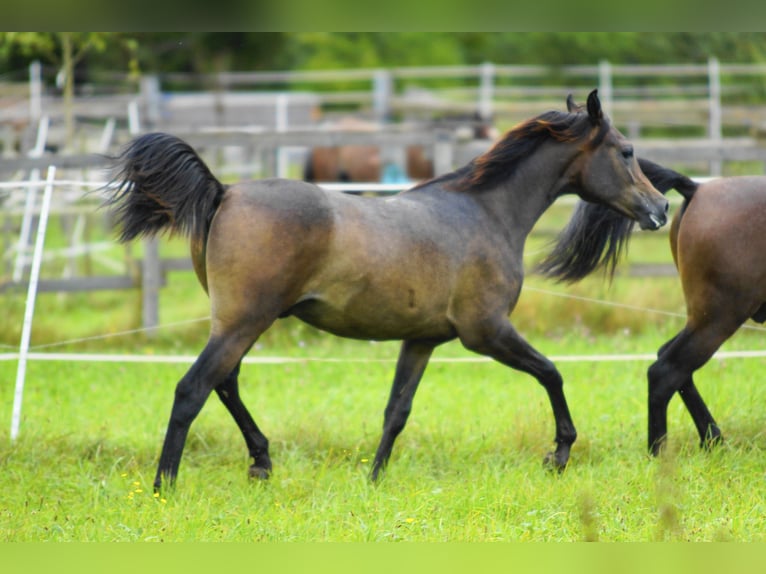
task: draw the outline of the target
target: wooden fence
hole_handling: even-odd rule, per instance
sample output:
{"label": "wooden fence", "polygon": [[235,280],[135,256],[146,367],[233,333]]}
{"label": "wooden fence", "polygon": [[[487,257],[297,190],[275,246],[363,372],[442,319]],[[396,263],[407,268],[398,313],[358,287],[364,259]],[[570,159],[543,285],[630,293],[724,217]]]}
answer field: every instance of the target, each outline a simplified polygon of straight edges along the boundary
{"label": "wooden fence", "polygon": [[[78,97],[75,108],[82,131],[90,129],[100,151],[107,152],[134,135],[150,128],[164,129],[182,137],[201,152],[217,174],[223,169],[240,174],[258,169],[258,175],[280,175],[280,149],[357,144],[399,150],[408,145],[423,145],[431,148],[437,173],[444,173],[484,151],[489,143],[460,141],[452,131],[436,129],[408,129],[408,122],[391,124],[392,115],[413,121],[425,114],[475,112],[513,123],[551,108],[562,109],[566,95],[573,91],[579,101],[596,85],[606,108],[635,144],[638,155],[672,166],[705,164],[710,174],[720,174],[727,162],[748,162],[754,174],[766,171],[766,148],[762,128],[766,121],[766,102],[744,103],[737,79],[766,76],[766,66],[720,64],[714,59],[698,66],[618,66],[603,62],[595,66],[566,66],[554,69],[543,66],[505,66],[495,65],[311,72],[222,73],[211,79],[220,88],[214,93],[192,93],[200,77],[175,74],[144,78],[131,94]],[[38,137],[43,117],[50,117],[52,134],[60,127],[61,101],[41,88],[41,69],[36,69],[27,95],[7,92],[21,103],[5,105],[0,109],[0,136],[5,142],[0,163],[0,179],[10,180],[55,163],[60,173],[100,172],[106,165],[105,157],[92,153],[57,154],[55,136],[47,147]],[[159,321],[158,294],[169,272],[191,269],[189,258],[171,259],[160,257],[156,243],[147,243],[141,260],[127,261],[121,274],[42,279],[40,291],[53,291],[140,288],[143,294],[143,326],[152,327]],[[353,109],[381,122],[382,130],[374,132],[318,130],[314,110]],[[698,137],[665,139],[649,138],[652,127],[667,129],[693,126]],[[674,272],[671,265],[635,264],[630,273],[663,275]],[[222,158],[222,149],[246,150],[240,156],[247,165],[233,166]],[[162,85],[188,83],[191,92],[164,92]],[[10,237],[16,230],[7,223],[12,214],[6,210],[3,237]],[[0,292],[23,285],[24,281],[7,281],[0,285]],[[196,129],[189,129],[189,117],[205,119]],[[358,85],[358,90],[336,89],[339,82]],[[20,131],[10,125],[17,120],[28,125]],[[255,105],[248,117],[236,114]],[[246,124],[234,128],[238,118]],[[312,86],[312,92],[296,90]]]}
{"label": "wooden fence", "polygon": [[[604,61],[588,66],[519,66],[488,63],[476,66],[445,66],[309,71],[233,72],[206,75],[175,73],[147,76],[132,82],[123,74],[101,74],[95,83],[81,87],[74,111],[82,124],[115,121],[118,128],[127,126],[134,132],[146,129],[184,131],[190,128],[257,127],[266,130],[304,130],[335,113],[360,114],[384,123],[458,113],[477,113],[508,126],[547,109],[561,109],[569,92],[582,102],[590,89],[598,86],[604,106],[616,124],[633,139],[649,136],[654,128],[685,133],[714,140],[761,131],[766,123],[766,64],[724,63],[712,57],[706,62],[689,65],[619,65]],[[43,114],[55,119],[63,116],[61,96],[46,88],[54,71],[35,64],[31,69],[28,89],[20,92],[17,84],[0,85],[0,136],[5,156],[17,148],[23,156],[35,139],[28,134]],[[121,94],[111,93],[114,84],[128,88]]]}

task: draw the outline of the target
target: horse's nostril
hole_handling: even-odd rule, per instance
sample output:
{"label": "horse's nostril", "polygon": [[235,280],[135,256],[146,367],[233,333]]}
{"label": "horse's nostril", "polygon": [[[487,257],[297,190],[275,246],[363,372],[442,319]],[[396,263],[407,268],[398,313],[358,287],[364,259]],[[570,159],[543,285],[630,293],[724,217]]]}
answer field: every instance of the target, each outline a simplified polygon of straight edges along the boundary
{"label": "horse's nostril", "polygon": [[664,210],[666,214],[669,210],[669,203],[667,200],[665,203]]}

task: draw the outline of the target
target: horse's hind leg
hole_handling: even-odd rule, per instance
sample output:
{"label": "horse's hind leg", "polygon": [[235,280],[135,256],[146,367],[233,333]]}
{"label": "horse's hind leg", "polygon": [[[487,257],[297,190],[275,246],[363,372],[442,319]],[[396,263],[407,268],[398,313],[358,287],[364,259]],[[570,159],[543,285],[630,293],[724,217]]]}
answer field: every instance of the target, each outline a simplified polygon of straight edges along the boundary
{"label": "horse's hind leg", "polygon": [[675,392],[679,392],[694,421],[702,443],[707,444],[720,438],[720,431],[693,383],[692,374],[705,364],[725,340],[733,334],[742,322],[732,318],[715,321],[711,315],[708,321],[701,325],[687,326],[668,344],[664,346],[658,360],[648,368],[648,445],[652,454],[658,454],[665,440],[667,432],[667,410],[669,402]]}
{"label": "horse's hind leg", "polygon": [[243,356],[257,338],[257,332],[247,335],[243,334],[223,336],[211,336],[205,348],[192,366],[176,386],[174,401],[158,466],[154,484],[155,490],[160,489],[163,478],[172,484],[177,474],[183,449],[191,423],[196,417],[213,389],[224,382],[227,376],[231,374]]}
{"label": "horse's hind leg", "polygon": [[[678,392],[684,403],[694,423],[700,437],[702,447],[706,447],[714,445],[723,440],[720,430],[693,382],[693,378],[690,374],[687,379],[681,386]],[[660,347],[657,354],[659,359],[666,351],[671,346],[681,334],[681,332]]]}
{"label": "horse's hind leg", "polygon": [[380,471],[387,464],[395,440],[403,429],[411,411],[413,399],[418,386],[434,348],[434,344],[429,342],[411,341],[404,341],[401,348],[389,400],[385,409],[383,434],[374,459],[371,475],[373,481],[377,480]]}
{"label": "horse's hind leg", "polygon": [[700,446],[704,448],[709,447],[722,442],[723,438],[720,429],[714,419],[707,406],[695,386],[691,375],[688,380],[678,391],[694,423],[700,438]]}
{"label": "horse's hind leg", "polygon": [[250,476],[254,478],[266,479],[271,472],[272,466],[268,450],[269,443],[256,424],[240,398],[238,379],[241,364],[241,360],[235,368],[215,390],[219,398],[236,422],[243,436],[253,463],[249,469]]}
{"label": "horse's hind leg", "polygon": [[521,337],[508,321],[496,328],[485,322],[481,333],[461,333],[461,340],[467,349],[489,356],[510,367],[527,373],[535,377],[548,393],[556,424],[556,433],[555,437],[556,447],[555,452],[548,454],[544,461],[546,465],[558,470],[563,470],[568,463],[571,446],[575,441],[577,436],[563,390],[563,379],[553,363],[537,351]]}

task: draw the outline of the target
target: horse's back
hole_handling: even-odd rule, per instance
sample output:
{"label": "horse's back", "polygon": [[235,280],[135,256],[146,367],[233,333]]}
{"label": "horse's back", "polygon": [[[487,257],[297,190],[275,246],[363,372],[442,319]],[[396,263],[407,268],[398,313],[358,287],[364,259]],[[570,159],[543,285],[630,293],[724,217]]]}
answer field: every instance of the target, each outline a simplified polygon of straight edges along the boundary
{"label": "horse's back", "polygon": [[[743,251],[754,242],[766,241],[766,234],[762,234],[762,222],[766,216],[766,177],[756,176],[747,177],[743,176],[714,179],[700,186],[691,201],[687,203],[683,212],[678,214],[676,223],[679,245],[679,249],[687,251],[696,245],[705,244],[706,248],[716,244],[722,253],[728,253],[734,250],[738,252]],[[685,237],[688,238],[687,245],[682,246]]]}

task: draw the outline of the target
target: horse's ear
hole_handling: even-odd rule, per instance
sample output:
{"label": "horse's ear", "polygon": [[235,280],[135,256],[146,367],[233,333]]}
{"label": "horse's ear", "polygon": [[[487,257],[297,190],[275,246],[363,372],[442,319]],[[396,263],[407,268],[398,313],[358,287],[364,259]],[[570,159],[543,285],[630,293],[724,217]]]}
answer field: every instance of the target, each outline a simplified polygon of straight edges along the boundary
{"label": "horse's ear", "polygon": [[594,89],[589,95],[587,101],[587,110],[590,117],[594,122],[598,122],[602,120],[603,114],[600,101],[598,97],[598,90]]}
{"label": "horse's ear", "polygon": [[566,102],[567,106],[567,111],[571,113],[577,112],[578,111],[578,107],[574,100],[574,99],[571,93],[567,96]]}

